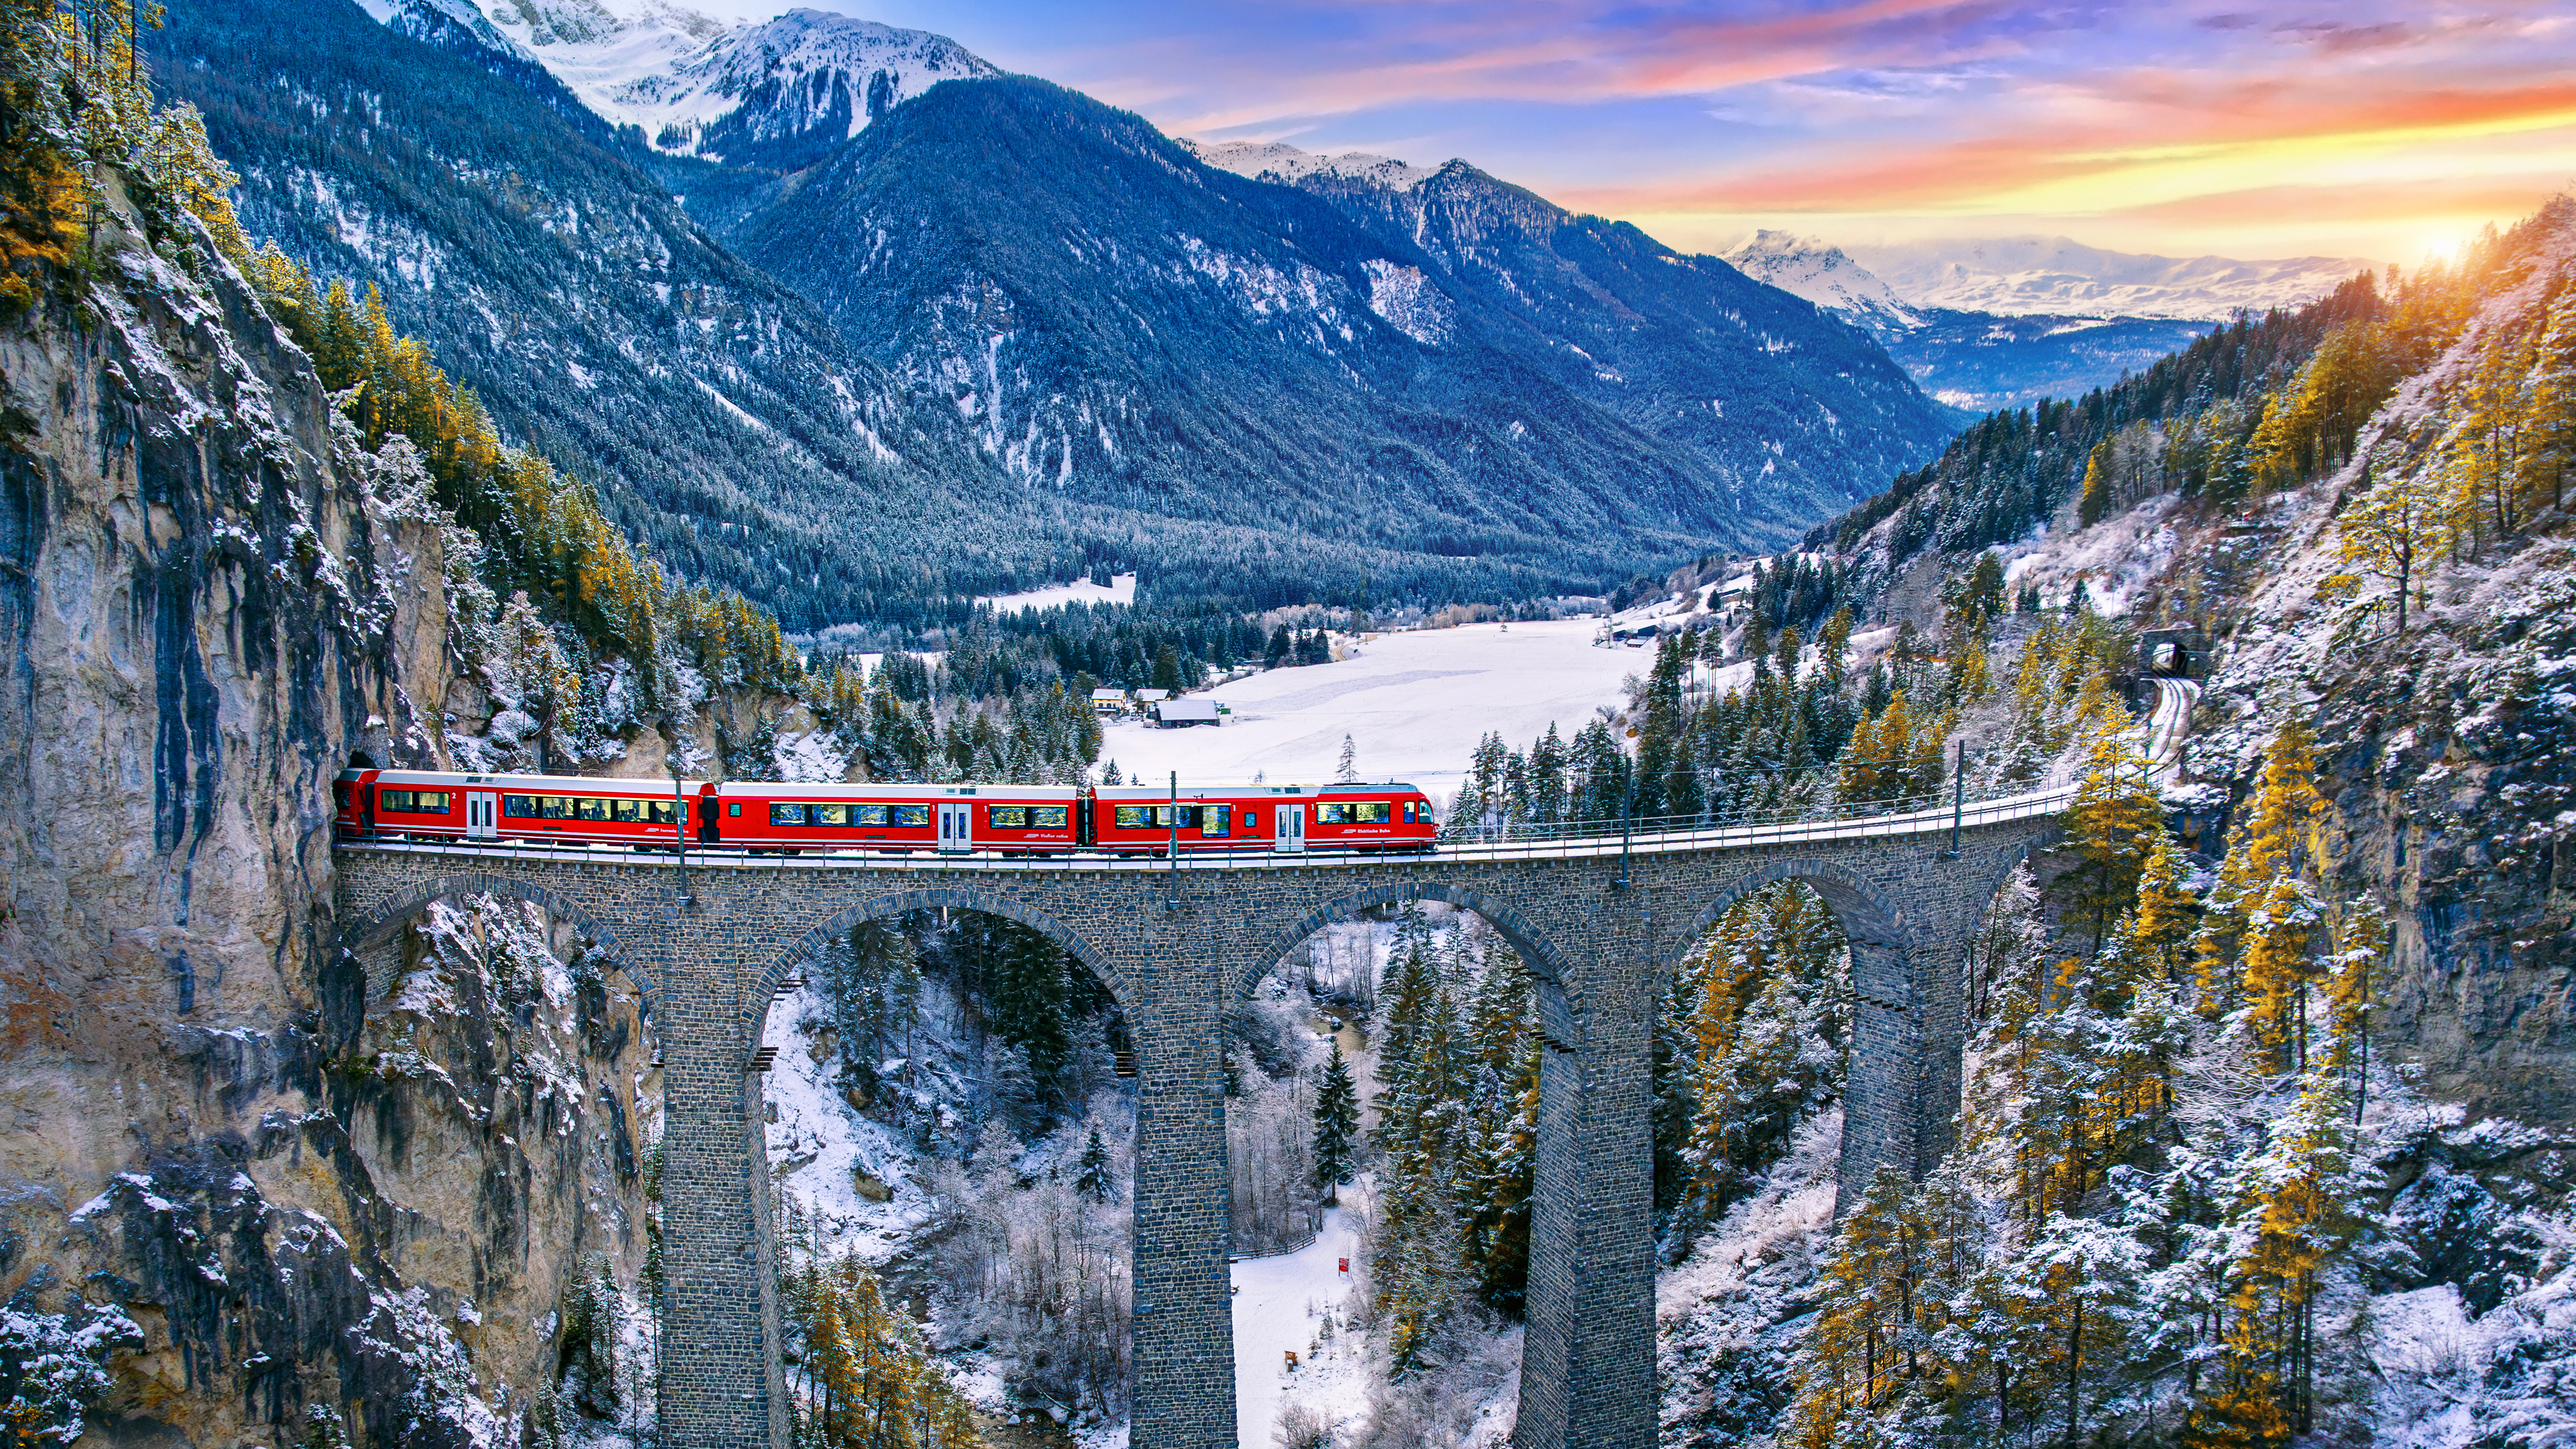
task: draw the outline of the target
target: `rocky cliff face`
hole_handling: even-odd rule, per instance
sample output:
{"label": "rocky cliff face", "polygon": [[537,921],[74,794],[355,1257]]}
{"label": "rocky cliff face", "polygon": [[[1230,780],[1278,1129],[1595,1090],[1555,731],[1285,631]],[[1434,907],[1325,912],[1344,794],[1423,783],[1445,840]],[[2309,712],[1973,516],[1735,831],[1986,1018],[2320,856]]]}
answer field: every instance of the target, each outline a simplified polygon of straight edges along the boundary
{"label": "rocky cliff face", "polygon": [[331,960],[330,778],[356,754],[389,763],[436,763],[447,679],[445,530],[407,443],[366,454],[334,415],[311,368],[205,241],[118,203],[97,230],[91,276],[0,327],[0,672],[0,1105],[0,1288],[22,1328],[104,1368],[56,1375],[44,1413],[115,1443],[488,1442],[560,1419],[561,1306],[585,1276],[633,1285],[644,1257],[640,1123],[653,1109],[635,993],[565,965],[580,954],[538,922],[490,908],[439,915],[403,947],[401,980],[372,1003],[355,963]]}

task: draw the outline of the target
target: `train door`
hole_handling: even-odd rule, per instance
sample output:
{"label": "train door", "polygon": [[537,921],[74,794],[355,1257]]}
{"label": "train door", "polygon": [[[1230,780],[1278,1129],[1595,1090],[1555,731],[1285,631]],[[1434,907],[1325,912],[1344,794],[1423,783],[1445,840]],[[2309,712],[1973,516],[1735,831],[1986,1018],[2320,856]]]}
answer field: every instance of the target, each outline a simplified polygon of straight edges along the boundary
{"label": "train door", "polygon": [[1291,801],[1279,804],[1274,811],[1276,829],[1274,837],[1274,850],[1278,852],[1299,852],[1305,849],[1306,810],[1302,803]]}
{"label": "train door", "polygon": [[947,852],[963,852],[971,849],[971,805],[963,802],[942,802],[938,807],[939,832],[938,849]]}
{"label": "train door", "polygon": [[489,791],[466,791],[465,795],[466,813],[466,838],[471,839],[493,839],[497,834],[497,794]]}

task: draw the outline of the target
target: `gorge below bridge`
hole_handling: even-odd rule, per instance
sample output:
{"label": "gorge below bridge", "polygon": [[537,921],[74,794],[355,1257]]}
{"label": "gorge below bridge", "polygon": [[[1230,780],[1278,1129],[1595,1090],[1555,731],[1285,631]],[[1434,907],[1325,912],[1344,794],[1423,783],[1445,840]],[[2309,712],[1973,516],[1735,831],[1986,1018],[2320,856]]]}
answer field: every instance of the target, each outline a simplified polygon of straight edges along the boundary
{"label": "gorge below bridge", "polygon": [[[1650,1046],[1662,982],[1725,909],[1767,883],[1797,879],[1821,895],[1849,939],[1854,1000],[1839,1178],[1847,1199],[1883,1165],[1921,1175],[1944,1152],[1961,1092],[1964,948],[2005,876],[2053,833],[2074,792],[2059,788],[1915,814],[1539,843],[1462,844],[1415,856],[1272,855],[1182,859],[688,855],[684,876],[673,856],[608,850],[345,842],[336,849],[339,944],[366,970],[371,1005],[395,984],[405,924],[434,902],[483,895],[538,904],[596,943],[643,991],[665,1065],[663,1440],[677,1449],[787,1449],[788,1420],[757,1053],[771,1001],[835,936],[861,921],[935,906],[991,913],[1040,930],[1098,975],[1129,1024],[1138,1070],[1133,1266],[1131,1443],[1138,1449],[1212,1449],[1237,1443],[1221,1029],[1222,1015],[1315,930],[1375,906],[1435,900],[1476,912],[1511,941],[1535,977],[1544,1047],[1517,1445],[1524,1449],[1651,1449],[1657,1433]],[[2149,755],[2167,769],[2193,700],[2191,686],[2160,680]]]}

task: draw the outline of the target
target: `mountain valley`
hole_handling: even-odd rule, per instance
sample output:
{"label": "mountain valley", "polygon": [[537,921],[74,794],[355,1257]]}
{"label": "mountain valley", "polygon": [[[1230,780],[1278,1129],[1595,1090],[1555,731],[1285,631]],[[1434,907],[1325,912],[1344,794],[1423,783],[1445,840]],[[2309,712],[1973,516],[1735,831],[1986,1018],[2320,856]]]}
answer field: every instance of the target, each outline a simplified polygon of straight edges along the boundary
{"label": "mountain valley", "polygon": [[2152,257],[2041,238],[1867,249],[1770,229],[1719,255],[1685,254],[1469,165],[1194,138],[934,36],[812,8],[724,21],[660,0],[197,0],[155,29],[115,0],[0,10],[0,1213],[0,1449],[2128,1449],[2561,1449],[2576,1426],[2576,197],[2560,195],[2420,266]]}

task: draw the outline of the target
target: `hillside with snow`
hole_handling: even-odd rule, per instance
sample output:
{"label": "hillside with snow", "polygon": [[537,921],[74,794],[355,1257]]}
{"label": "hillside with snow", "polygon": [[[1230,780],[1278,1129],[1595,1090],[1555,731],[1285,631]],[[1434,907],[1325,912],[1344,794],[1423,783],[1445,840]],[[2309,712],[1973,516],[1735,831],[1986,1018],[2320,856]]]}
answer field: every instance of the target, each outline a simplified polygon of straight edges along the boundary
{"label": "hillside with snow", "polygon": [[1293,184],[1313,175],[1344,178],[1409,192],[1434,173],[1394,158],[1358,151],[1329,156],[1308,152],[1284,143],[1228,142],[1213,143],[1175,137],[1177,143],[1211,167],[1249,178]]}

